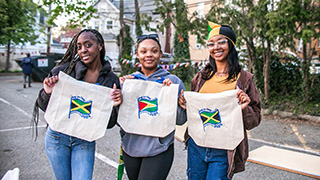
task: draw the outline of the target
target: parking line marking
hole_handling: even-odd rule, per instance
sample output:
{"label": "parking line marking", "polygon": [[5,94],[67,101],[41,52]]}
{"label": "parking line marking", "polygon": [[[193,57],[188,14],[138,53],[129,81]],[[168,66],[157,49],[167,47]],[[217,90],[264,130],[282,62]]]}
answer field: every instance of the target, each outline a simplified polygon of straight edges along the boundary
{"label": "parking line marking", "polygon": [[15,108],[29,118],[31,118],[31,115],[26,112],[20,108],[9,102],[5,100],[0,97],[0,101],[1,101]]}
{"label": "parking line marking", "polygon": [[[95,157],[96,157],[106,163],[117,169],[118,167],[118,163],[97,152],[95,152]],[[31,118],[31,115],[30,115],[26,112],[20,108],[11,103],[0,97],[0,101],[4,102],[6,104],[11,106],[15,108],[19,111],[25,115],[29,118]],[[0,130],[0,132],[7,132],[21,130],[33,128],[30,126],[27,127],[23,127],[17,128],[6,129]],[[42,126],[37,126],[40,127],[46,127],[46,125],[40,125]]]}
{"label": "parking line marking", "polygon": [[[7,132],[21,130],[33,128],[32,126],[27,126],[29,127],[24,127],[16,128],[6,129],[0,130],[0,132]],[[36,126],[39,127],[46,127],[46,125],[39,125],[41,126]]]}
{"label": "parking line marking", "polygon": [[302,144],[305,149],[312,149],[306,145],[306,141],[305,140],[300,134],[297,128],[292,124],[290,124],[291,127],[293,131],[298,138],[299,140]]}
{"label": "parking line marking", "polygon": [[118,167],[118,163],[117,163],[114,161],[101,154],[97,152],[95,152],[95,157],[96,157],[106,163],[117,169]]}

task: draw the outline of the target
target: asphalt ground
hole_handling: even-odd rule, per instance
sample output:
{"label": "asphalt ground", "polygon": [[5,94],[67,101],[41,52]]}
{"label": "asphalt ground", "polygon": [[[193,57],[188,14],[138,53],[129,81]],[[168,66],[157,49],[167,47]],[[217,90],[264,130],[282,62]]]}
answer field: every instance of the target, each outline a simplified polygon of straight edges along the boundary
{"label": "asphalt ground", "polygon": [[[22,83],[22,75],[0,75],[0,82],[0,178],[9,170],[16,168],[20,168],[20,180],[28,179],[33,180],[54,179],[50,165],[47,159],[44,147],[45,121],[43,117],[43,113],[40,113],[41,122],[38,129],[38,136],[37,141],[34,141],[30,125],[30,121],[34,103],[39,91],[42,87],[42,83],[32,83],[32,87],[24,89]],[[265,145],[295,151],[320,157],[320,122],[303,120],[293,117],[287,118],[283,118],[276,116],[263,116],[261,124],[256,128],[249,132],[249,149],[250,151]],[[97,141],[96,146],[96,155],[93,179],[99,180],[108,179],[112,180],[116,179],[117,173],[117,165],[119,153],[120,142],[119,127],[114,127],[106,132],[105,136]],[[288,179],[292,180],[311,179],[315,178],[274,168],[254,163],[246,162],[246,171],[235,174],[233,179],[238,180],[248,180],[252,179],[256,180],[275,179],[284,180]],[[187,153],[182,142],[175,140],[175,158],[169,175],[167,180],[178,180],[186,179]],[[125,174],[123,179],[128,179]]]}

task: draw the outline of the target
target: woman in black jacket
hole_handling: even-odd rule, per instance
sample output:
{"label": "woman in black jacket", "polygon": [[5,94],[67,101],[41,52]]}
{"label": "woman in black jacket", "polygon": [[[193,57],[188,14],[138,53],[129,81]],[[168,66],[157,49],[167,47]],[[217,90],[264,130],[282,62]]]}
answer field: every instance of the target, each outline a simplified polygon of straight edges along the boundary
{"label": "woman in black jacket", "polygon": [[[97,30],[85,29],[74,36],[68,49],[58,66],[52,69],[48,76],[43,82],[43,88],[40,92],[37,101],[38,106],[44,111],[46,110],[54,86],[58,81],[58,72],[63,71],[78,80],[79,80],[100,85],[115,89],[111,95],[114,101],[113,111],[107,128],[112,128],[116,123],[118,109],[118,105],[122,102],[122,98],[120,90],[119,78],[111,71],[111,67],[109,62],[104,60],[105,54],[105,50],[104,41],[101,35]],[[90,180],[92,177],[94,163],[95,145],[95,141],[90,142],[58,132],[52,130],[49,125],[46,133],[45,144],[46,152],[54,173],[56,179],[79,179]]]}

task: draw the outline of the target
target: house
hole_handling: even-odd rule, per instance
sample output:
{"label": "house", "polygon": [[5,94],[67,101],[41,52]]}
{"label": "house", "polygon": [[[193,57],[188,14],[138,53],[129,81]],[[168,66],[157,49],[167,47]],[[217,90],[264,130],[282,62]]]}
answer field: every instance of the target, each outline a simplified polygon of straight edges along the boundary
{"label": "house", "polygon": [[[10,52],[9,70],[11,71],[22,70],[14,60],[22,57],[25,57],[27,53],[31,53],[31,56],[39,55],[43,53],[46,53],[47,49],[47,30],[45,29],[46,25],[45,23],[47,19],[47,17],[45,17],[44,13],[40,13],[40,11],[37,11],[37,16],[36,14],[35,20],[36,20],[34,28],[37,34],[38,34],[38,38],[36,39],[37,43],[35,44],[31,44],[30,42],[24,43],[26,44],[11,45]],[[52,37],[50,38],[51,52],[60,53],[64,53],[66,49],[63,49],[63,45],[58,42],[53,40]],[[6,69],[5,68],[5,67],[7,56],[7,47],[5,46],[0,46],[0,70]]]}
{"label": "house", "polygon": [[57,39],[54,39],[58,42],[62,44],[63,44],[63,48],[66,49],[67,49],[70,44],[70,43],[72,39],[77,33],[81,31],[81,28],[77,28],[75,29],[68,29],[61,33]]}
{"label": "house", "polygon": [[[119,56],[119,49],[117,43],[117,37],[120,31],[120,23],[119,19],[120,11],[120,0],[97,0],[93,6],[98,10],[94,15],[98,18],[92,18],[85,24],[86,28],[90,28],[98,30],[102,34],[105,41],[106,53],[107,56],[114,60],[117,60]],[[135,20],[134,15],[135,11],[134,0],[124,0],[124,23],[130,27],[130,36],[135,42],[137,38],[135,31]],[[146,14],[149,16],[151,16],[154,21],[150,23],[150,27],[155,28],[157,27],[158,22],[160,22],[160,16],[154,13],[156,6],[154,5],[154,1],[146,0],[139,0],[139,6],[140,14]],[[143,34],[158,33],[160,42],[163,46],[162,49],[164,52],[165,37],[165,33],[157,32],[150,32],[143,28],[142,27]],[[134,46],[131,51],[134,53]],[[173,39],[170,41],[173,42]]]}
{"label": "house", "polygon": [[[189,34],[189,41],[190,59],[194,62],[199,62],[203,63],[209,60],[209,53],[205,46],[199,43],[196,35]],[[185,0],[186,5],[188,9],[188,13],[189,15],[193,13],[193,12],[197,12],[199,18],[204,18],[211,8],[213,1],[201,0]]]}

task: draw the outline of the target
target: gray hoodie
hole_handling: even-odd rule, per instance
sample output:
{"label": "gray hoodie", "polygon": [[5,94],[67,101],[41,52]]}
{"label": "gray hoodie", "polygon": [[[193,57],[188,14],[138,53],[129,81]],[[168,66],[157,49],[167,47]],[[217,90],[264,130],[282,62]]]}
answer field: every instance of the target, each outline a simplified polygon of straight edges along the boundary
{"label": "gray hoodie", "polygon": [[[147,136],[139,135],[127,133],[122,129],[120,130],[122,145],[122,147],[125,153],[132,157],[148,157],[157,155],[167,150],[170,145],[174,143],[174,135],[175,131],[172,132],[167,136],[163,138]],[[147,77],[140,71],[133,73],[133,75],[140,74],[138,75],[142,77],[149,81],[154,81],[158,80],[158,77],[162,77],[166,79],[168,78],[175,84],[179,84],[179,95],[182,89],[185,90],[183,83],[177,76],[171,74],[166,70],[159,68],[154,73]],[[187,119],[185,110],[178,105],[176,123],[177,125],[181,125],[185,123]]]}

